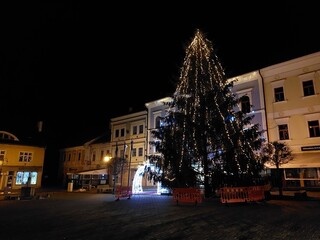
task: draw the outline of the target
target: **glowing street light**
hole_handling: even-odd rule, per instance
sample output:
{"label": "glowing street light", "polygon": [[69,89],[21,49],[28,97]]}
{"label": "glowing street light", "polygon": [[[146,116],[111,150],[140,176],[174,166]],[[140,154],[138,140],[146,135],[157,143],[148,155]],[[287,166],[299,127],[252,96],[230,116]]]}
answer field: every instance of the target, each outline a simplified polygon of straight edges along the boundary
{"label": "glowing street light", "polygon": [[111,156],[110,155],[106,155],[104,158],[104,162],[107,163],[111,160]]}
{"label": "glowing street light", "polygon": [[108,179],[108,185],[110,181],[109,180],[110,175],[109,172],[109,168],[108,164],[112,158],[110,154],[108,154],[104,156],[104,161],[106,165],[107,174],[107,178],[105,179]]}

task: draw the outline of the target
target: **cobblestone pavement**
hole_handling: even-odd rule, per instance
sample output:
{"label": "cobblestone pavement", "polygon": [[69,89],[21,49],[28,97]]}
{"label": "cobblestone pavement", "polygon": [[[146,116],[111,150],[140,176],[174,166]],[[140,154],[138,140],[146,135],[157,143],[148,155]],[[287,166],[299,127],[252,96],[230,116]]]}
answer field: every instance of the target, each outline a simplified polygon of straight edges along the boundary
{"label": "cobblestone pavement", "polygon": [[238,240],[261,239],[286,239],[295,240],[320,239],[320,198],[310,198],[306,200],[296,200],[292,199],[280,200],[275,199],[257,203],[223,205],[218,199],[207,199],[198,205],[188,204],[175,204],[171,196],[153,195],[135,195],[130,199],[123,198],[116,202],[113,194],[55,192],[47,199],[17,200],[8,200],[0,201],[0,240],[30,239],[35,240],[54,240],[127,239],[213,239],[217,240],[224,239]]}

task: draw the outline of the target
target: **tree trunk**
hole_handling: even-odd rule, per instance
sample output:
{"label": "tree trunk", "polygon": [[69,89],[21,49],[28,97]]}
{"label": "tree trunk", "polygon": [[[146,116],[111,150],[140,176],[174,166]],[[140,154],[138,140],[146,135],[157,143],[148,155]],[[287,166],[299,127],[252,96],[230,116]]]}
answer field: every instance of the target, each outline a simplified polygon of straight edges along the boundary
{"label": "tree trunk", "polygon": [[278,162],[276,165],[277,173],[278,186],[279,192],[279,196],[283,196],[283,191],[282,176],[282,172],[280,170]]}
{"label": "tree trunk", "polygon": [[208,167],[206,163],[204,166],[204,182],[205,198],[209,198],[212,194],[211,184],[210,186],[209,182],[208,169]]}

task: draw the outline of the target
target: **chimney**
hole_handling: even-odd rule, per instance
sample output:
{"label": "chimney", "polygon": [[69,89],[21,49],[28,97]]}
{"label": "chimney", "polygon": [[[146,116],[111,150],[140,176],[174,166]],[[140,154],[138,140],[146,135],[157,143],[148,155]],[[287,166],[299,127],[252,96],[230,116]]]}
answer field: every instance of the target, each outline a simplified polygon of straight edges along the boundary
{"label": "chimney", "polygon": [[37,125],[38,129],[38,132],[41,133],[42,131],[43,125],[43,121],[38,121]]}

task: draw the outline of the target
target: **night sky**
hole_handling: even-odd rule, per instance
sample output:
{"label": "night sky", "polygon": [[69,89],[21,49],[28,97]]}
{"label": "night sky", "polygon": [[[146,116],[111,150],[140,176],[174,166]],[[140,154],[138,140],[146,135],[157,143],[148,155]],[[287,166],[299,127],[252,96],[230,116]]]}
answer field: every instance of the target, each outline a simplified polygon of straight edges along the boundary
{"label": "night sky", "polygon": [[35,130],[37,121],[42,120],[48,143],[60,147],[81,144],[99,135],[108,130],[110,118],[127,114],[131,107],[134,112],[144,110],[144,103],[171,95],[174,91],[179,76],[185,49],[192,39],[197,28],[201,30],[212,43],[228,77],[232,77],[308,54],[320,51],[318,8],[315,1],[263,1],[246,3],[242,1],[225,1],[219,4],[208,1],[195,1],[193,6],[187,1],[155,1],[148,3],[112,3],[108,1],[62,1],[62,3],[49,3],[45,1],[23,1],[1,6],[1,60],[0,80],[1,84],[0,105],[1,109],[0,130],[9,131],[18,136],[31,136]]}

